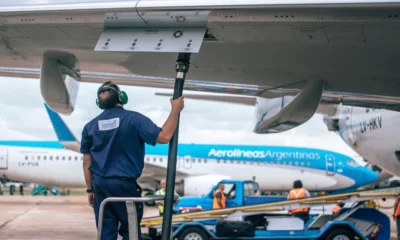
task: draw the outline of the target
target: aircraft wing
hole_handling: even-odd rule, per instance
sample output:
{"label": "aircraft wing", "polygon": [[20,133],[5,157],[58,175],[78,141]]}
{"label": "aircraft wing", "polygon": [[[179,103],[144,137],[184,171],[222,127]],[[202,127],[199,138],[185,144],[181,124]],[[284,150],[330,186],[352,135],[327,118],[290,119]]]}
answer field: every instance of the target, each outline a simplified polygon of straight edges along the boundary
{"label": "aircraft wing", "polygon": [[309,1],[240,0],[188,1],[179,0],[111,1],[70,3],[66,0],[59,3],[12,5],[0,7],[0,76],[40,78],[42,96],[52,109],[64,114],[71,114],[74,108],[79,82],[103,82],[110,79],[122,84],[151,87],[172,88],[175,75],[175,66],[178,53],[192,53],[185,89],[190,90],[236,94],[277,99],[271,104],[278,106],[282,96],[296,96],[296,101],[292,101],[277,115],[269,115],[276,111],[260,109],[255,131],[263,134],[271,128],[279,131],[292,128],[308,120],[316,110],[320,103],[338,104],[399,110],[400,102],[398,57],[400,53],[400,0],[390,0],[326,0]]}

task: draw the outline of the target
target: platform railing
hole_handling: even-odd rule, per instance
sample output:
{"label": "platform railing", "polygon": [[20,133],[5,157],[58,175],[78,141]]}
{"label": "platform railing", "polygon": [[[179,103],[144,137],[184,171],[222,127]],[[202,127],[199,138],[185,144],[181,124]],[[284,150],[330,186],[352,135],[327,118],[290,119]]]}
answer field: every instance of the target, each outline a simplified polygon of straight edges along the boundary
{"label": "platform railing", "polygon": [[[103,200],[100,206],[99,212],[98,227],[97,236],[97,240],[101,240],[102,231],[103,223],[104,208],[107,203],[112,202],[125,202],[126,204],[128,216],[129,239],[134,240],[138,240],[138,231],[137,212],[136,208],[135,203],[140,202],[163,201],[165,197],[164,195],[149,195],[145,197],[128,197],[130,198],[122,197],[113,197],[107,198]],[[175,198],[178,199],[177,195]]]}

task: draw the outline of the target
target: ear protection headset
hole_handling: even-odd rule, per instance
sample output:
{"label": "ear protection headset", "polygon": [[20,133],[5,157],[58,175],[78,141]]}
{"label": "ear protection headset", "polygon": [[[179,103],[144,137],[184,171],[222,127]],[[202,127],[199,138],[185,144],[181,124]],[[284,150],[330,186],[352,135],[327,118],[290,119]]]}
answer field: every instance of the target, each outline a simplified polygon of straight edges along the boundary
{"label": "ear protection headset", "polygon": [[99,94],[103,91],[109,91],[109,90],[113,91],[117,94],[119,103],[123,104],[124,105],[128,102],[128,98],[127,94],[123,91],[120,91],[119,87],[116,85],[115,84],[116,88],[115,88],[109,85],[112,84],[111,81],[109,81],[100,86],[97,92],[96,104],[100,109],[104,109],[104,108],[99,102]]}

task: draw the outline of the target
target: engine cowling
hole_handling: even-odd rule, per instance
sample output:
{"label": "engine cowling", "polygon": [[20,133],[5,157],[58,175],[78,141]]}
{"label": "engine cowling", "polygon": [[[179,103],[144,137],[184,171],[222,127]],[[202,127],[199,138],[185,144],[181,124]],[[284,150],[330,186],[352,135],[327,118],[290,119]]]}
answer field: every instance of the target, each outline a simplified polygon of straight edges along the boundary
{"label": "engine cowling", "polygon": [[68,115],[72,113],[74,109],[79,87],[80,75],[79,62],[76,56],[68,52],[57,50],[48,50],[44,52],[43,57],[40,76],[40,87],[42,96],[45,102],[52,110],[61,114]]}
{"label": "engine cowling", "polygon": [[274,133],[286,131],[296,127],[308,121],[315,113],[320,103],[323,90],[323,80],[311,80],[303,90],[295,96],[283,96],[275,98],[269,98],[257,97],[255,112],[255,127],[253,131],[256,133]]}
{"label": "engine cowling", "polygon": [[179,193],[177,189],[178,194],[181,194],[185,196],[197,196],[201,195],[206,194],[210,191],[212,187],[222,180],[227,179],[232,179],[231,177],[222,175],[218,175],[208,174],[210,175],[205,175],[193,176],[184,178],[182,186],[183,186],[183,192]]}

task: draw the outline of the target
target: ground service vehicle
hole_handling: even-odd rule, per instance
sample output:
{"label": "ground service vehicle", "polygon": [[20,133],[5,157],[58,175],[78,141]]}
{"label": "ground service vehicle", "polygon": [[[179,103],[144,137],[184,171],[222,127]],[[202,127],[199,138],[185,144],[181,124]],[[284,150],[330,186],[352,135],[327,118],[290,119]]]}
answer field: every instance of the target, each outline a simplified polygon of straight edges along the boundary
{"label": "ground service vehicle", "polygon": [[201,196],[195,196],[181,197],[179,203],[174,207],[174,211],[178,213],[181,208],[194,207],[200,207],[204,210],[212,210],[214,192],[215,192],[217,188],[219,183],[223,183],[225,187],[224,192],[227,198],[227,207],[233,207],[250,205],[264,203],[281,201],[286,200],[287,196],[260,196],[259,184],[255,181],[249,180],[222,180],[212,188],[208,194]]}
{"label": "ground service vehicle", "polygon": [[[379,190],[361,191],[357,192],[283,201],[213,210],[192,213],[176,214],[172,216],[172,237],[179,240],[188,239],[272,239],[321,239],[328,240],[347,239],[368,239],[385,240],[390,239],[390,220],[388,216],[376,209],[366,207],[364,203],[368,200],[394,197],[400,192],[400,188],[386,189],[384,193]],[[307,222],[287,214],[281,214],[282,210],[287,210],[295,208],[307,208],[336,204],[339,200],[352,205],[341,210],[338,215],[328,214],[316,214],[311,216]],[[142,228],[148,229],[146,237],[154,240],[160,238],[162,222],[162,217],[150,217],[142,220],[141,224]]]}

